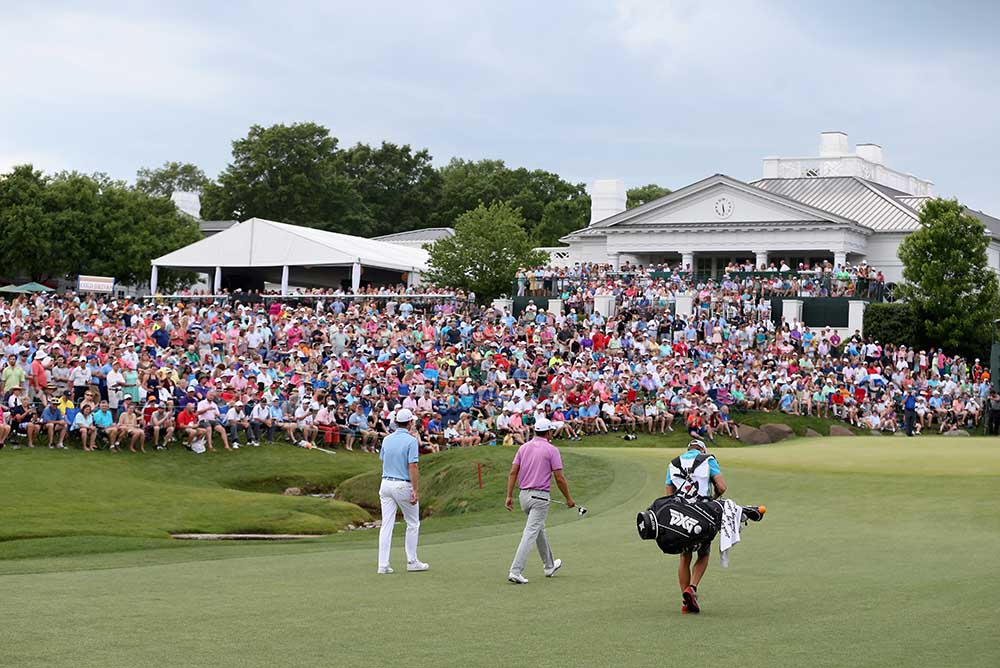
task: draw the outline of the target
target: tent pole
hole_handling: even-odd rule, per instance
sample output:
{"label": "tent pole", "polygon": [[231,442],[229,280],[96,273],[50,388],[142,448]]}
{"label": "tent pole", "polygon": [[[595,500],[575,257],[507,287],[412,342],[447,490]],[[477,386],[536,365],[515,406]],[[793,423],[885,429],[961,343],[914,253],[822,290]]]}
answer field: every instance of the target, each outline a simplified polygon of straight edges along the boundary
{"label": "tent pole", "polygon": [[355,262],[352,267],[352,293],[357,294],[360,288],[361,280],[361,265],[359,262]]}
{"label": "tent pole", "polygon": [[281,296],[288,296],[289,270],[289,266],[285,264],[282,268],[281,289]]}
{"label": "tent pole", "polygon": [[150,284],[150,295],[157,295],[158,273],[158,266],[154,264],[151,269]]}
{"label": "tent pole", "polygon": [[215,268],[214,281],[214,285],[213,294],[220,294],[221,290],[222,280],[222,268],[218,266]]}

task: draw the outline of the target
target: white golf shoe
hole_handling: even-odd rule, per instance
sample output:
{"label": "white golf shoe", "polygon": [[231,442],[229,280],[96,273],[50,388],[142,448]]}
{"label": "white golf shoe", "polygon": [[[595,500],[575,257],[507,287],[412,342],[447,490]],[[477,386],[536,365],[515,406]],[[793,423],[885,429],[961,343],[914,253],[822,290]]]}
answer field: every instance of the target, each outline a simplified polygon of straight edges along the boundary
{"label": "white golf shoe", "polygon": [[508,575],[508,582],[515,584],[526,584],[530,581],[521,574],[516,574],[511,571]]}
{"label": "white golf shoe", "polygon": [[377,574],[390,574],[394,573],[394,571],[391,567],[387,566],[383,567],[379,567],[377,570]]}
{"label": "white golf shoe", "polygon": [[556,573],[561,567],[562,563],[561,559],[555,559],[553,563],[553,567],[550,569],[543,569],[544,575],[549,578],[553,577]]}
{"label": "white golf shoe", "polygon": [[418,572],[425,571],[429,570],[429,564],[417,560],[409,562],[408,561],[407,570],[411,572]]}

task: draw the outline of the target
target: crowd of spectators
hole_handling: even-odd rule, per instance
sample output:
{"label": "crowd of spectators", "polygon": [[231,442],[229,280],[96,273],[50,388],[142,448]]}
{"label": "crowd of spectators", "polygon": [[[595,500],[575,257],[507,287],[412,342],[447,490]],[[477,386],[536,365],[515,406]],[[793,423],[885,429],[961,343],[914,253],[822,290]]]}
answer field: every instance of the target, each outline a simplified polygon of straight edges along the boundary
{"label": "crowd of spectators", "polygon": [[677,294],[698,293],[703,297],[714,294],[760,300],[775,297],[852,297],[882,300],[887,293],[884,272],[871,267],[865,261],[859,264],[799,263],[793,268],[783,261],[755,268],[751,261],[742,264],[730,261],[717,276],[701,275],[676,265],[660,265],[634,266],[626,263],[616,271],[610,264],[578,263],[570,267],[540,267],[532,269],[521,268],[516,275],[514,293],[519,296],[551,296],[581,303],[592,301],[595,295],[634,293],[661,307],[673,302]]}
{"label": "crowd of spectators", "polygon": [[724,283],[701,289],[693,316],[678,319],[664,304],[659,291],[673,289],[637,273],[620,278],[594,271],[593,280],[616,293],[617,315],[606,319],[585,300],[557,315],[530,306],[519,315],[479,305],[462,293],[424,292],[399,286],[364,297],[317,293],[312,299],[239,296],[217,301],[152,300],[141,302],[73,294],[38,295],[0,302],[0,329],[4,345],[0,444],[59,447],[79,442],[84,450],[165,448],[176,442],[197,451],[254,446],[281,439],[302,445],[375,451],[401,407],[414,411],[422,450],[525,441],[535,420],[543,416],[554,422],[557,438],[579,440],[594,434],[685,431],[713,440],[720,433],[739,439],[738,414],[753,410],[832,418],[869,429],[893,431],[901,427],[901,410],[908,394],[913,395],[920,429],[948,430],[980,424],[990,391],[989,373],[976,359],[970,363],[939,350],[920,350],[785,322],[773,323],[760,303]]}

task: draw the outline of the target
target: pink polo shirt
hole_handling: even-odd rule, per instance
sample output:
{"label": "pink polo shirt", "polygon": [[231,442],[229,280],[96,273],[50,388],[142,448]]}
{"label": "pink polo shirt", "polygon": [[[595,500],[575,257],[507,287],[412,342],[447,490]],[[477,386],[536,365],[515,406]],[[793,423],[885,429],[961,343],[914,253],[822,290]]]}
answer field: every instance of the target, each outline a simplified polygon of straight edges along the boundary
{"label": "pink polo shirt", "polygon": [[554,445],[539,437],[535,437],[520,446],[512,463],[519,465],[518,483],[519,489],[532,489],[549,491],[552,473],[563,468],[560,452]]}

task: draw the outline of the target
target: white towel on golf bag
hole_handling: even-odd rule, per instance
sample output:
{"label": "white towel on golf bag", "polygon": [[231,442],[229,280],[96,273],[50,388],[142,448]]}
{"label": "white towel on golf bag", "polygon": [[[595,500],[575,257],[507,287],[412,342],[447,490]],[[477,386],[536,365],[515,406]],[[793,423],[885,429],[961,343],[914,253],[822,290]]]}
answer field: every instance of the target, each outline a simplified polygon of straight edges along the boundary
{"label": "white towel on golf bag", "polygon": [[721,556],[720,554],[720,562],[723,567],[728,567],[729,561],[729,549],[740,541],[740,531],[742,515],[742,507],[730,499],[726,499],[723,503],[723,509],[721,526],[719,531]]}

